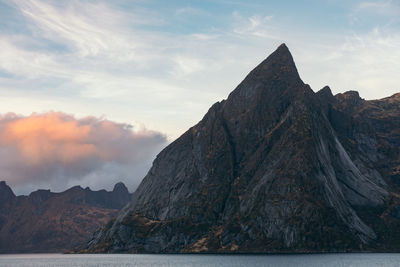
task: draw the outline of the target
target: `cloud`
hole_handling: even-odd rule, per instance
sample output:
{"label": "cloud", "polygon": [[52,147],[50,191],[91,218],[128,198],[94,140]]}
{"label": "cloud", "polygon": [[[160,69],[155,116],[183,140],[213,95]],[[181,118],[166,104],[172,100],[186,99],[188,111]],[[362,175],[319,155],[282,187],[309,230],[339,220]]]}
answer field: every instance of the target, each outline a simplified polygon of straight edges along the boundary
{"label": "cloud", "polygon": [[[67,3],[55,5],[52,5],[42,1],[16,0],[14,2],[24,16],[34,23],[33,32],[42,37],[62,44],[68,46],[71,52],[76,52],[83,57],[94,57],[101,56],[124,61],[128,61],[135,58],[135,47],[141,44],[132,41],[121,26],[127,23],[123,18],[129,17],[122,10],[114,9],[104,3],[88,3],[77,5]],[[137,16],[129,16],[130,23],[141,24],[145,24],[149,23],[149,19]]]}
{"label": "cloud", "polygon": [[49,112],[41,114],[33,114],[29,116],[19,116],[12,113],[0,116],[0,169],[0,176],[16,189],[16,191],[26,193],[30,190],[41,187],[50,188],[54,190],[63,190],[75,184],[97,188],[105,188],[110,189],[112,185],[121,180],[128,184],[132,191],[144,176],[154,157],[166,143],[166,137],[160,133],[151,131],[143,127],[136,129],[132,126],[107,120],[103,118],[89,117],[78,119],[71,115],[59,112]]}
{"label": "cloud", "polygon": [[389,16],[396,16],[400,15],[400,4],[398,1],[386,0],[384,1],[364,2],[359,3],[356,7],[356,11],[358,12],[367,11],[365,10],[370,11],[379,14]]}
{"label": "cloud", "polygon": [[0,37],[0,45],[2,48],[2,52],[0,52],[0,69],[13,74],[19,77],[24,77],[30,79],[46,76],[64,77],[68,76],[62,64],[59,64],[53,56],[47,53],[30,51],[19,47],[14,43],[20,42],[23,39],[23,41],[29,41],[24,38],[8,38]]}
{"label": "cloud", "polygon": [[376,24],[380,23],[387,27],[388,26],[398,24],[400,21],[400,2],[396,0],[395,1],[389,0],[381,0],[379,1],[365,1],[361,2],[354,6],[353,10],[349,15],[350,19],[353,24],[368,24],[372,22],[377,26]]}
{"label": "cloud", "polygon": [[[396,1],[370,1],[364,4],[342,2],[341,14],[333,9],[325,19],[315,23],[326,11],[319,5],[312,9],[296,7],[281,9],[274,4],[270,5],[252,4],[228,1],[205,5],[194,2],[189,6],[179,4],[161,5],[156,1],[92,1],[17,0],[5,2],[15,14],[7,17],[8,24],[18,21],[21,31],[0,31],[0,90],[1,112],[13,111],[24,114],[54,110],[71,110],[79,116],[107,114],[108,118],[133,124],[144,123],[147,127],[167,133],[171,141],[198,121],[213,103],[222,99],[245,77],[248,72],[284,41],[291,49],[302,78],[316,91],[328,83],[336,93],[349,89],[358,90],[364,98],[384,97],[398,91],[398,76],[394,71],[399,68],[398,51],[398,29],[386,24],[399,18],[396,14],[387,19],[383,12],[399,12],[399,7]],[[369,22],[360,30],[356,25],[348,25],[346,20],[351,12],[361,20]],[[381,14],[378,27],[368,28],[377,21],[369,19],[374,10]],[[317,25],[305,24],[305,16]],[[335,17],[335,25],[329,25]],[[377,2],[381,6],[373,8]]]}
{"label": "cloud", "polygon": [[275,33],[273,35],[272,31],[277,31],[272,25],[272,21],[274,17],[271,15],[267,16],[253,15],[249,17],[245,17],[241,16],[237,11],[232,14],[236,21],[236,25],[233,32],[239,35],[245,35],[264,38],[268,39],[272,39],[274,40],[279,39],[279,35]]}
{"label": "cloud", "polygon": [[[0,28],[0,112],[14,111],[26,116],[9,114],[0,117],[0,179],[6,179],[20,193],[26,193],[39,187],[60,190],[78,184],[95,188],[111,188],[116,181],[123,180],[133,190],[148,170],[154,157],[168,141],[160,132],[166,133],[171,141],[199,120],[213,103],[226,97],[249,72],[284,41],[291,49],[302,79],[316,91],[328,83],[335,93],[351,90],[359,90],[361,96],[368,99],[384,97],[399,91],[400,48],[400,35],[398,29],[400,7],[397,1],[371,1],[351,4],[343,0],[343,16],[338,16],[335,25],[329,25],[330,18],[340,15],[332,11],[314,27],[304,23],[304,17],[315,18],[314,23],[326,11],[306,8],[297,10],[284,8],[284,13],[272,5],[263,5],[226,1],[210,6],[193,3],[188,7],[163,5],[150,1],[89,1],[16,0],[5,2],[9,16],[0,18],[4,25],[18,25],[19,30]],[[77,119],[71,115],[60,113],[42,113],[49,110],[67,110],[82,118],[88,114],[96,116]],[[159,132],[153,132],[140,127],[112,122],[123,121],[135,125],[144,125]],[[354,24],[347,24],[347,17],[354,18]],[[114,121],[102,119],[102,113]],[[34,110],[40,113],[30,115]]]}
{"label": "cloud", "polygon": [[[233,15],[236,21],[233,31],[237,36],[253,47],[254,57],[262,53],[259,44],[267,43],[285,42],[290,48],[303,81],[310,84],[312,88],[316,91],[329,84],[335,94],[349,90],[357,90],[364,99],[375,99],[390,96],[400,90],[398,76],[396,72],[400,67],[400,52],[398,48],[400,44],[400,33],[389,27],[376,27],[360,33],[354,31],[338,34],[332,34],[316,32],[307,32],[283,31],[282,26],[274,23],[274,19],[268,17],[263,20],[261,16],[253,15],[245,18],[236,11]],[[382,8],[392,8],[392,12],[398,11],[390,0],[385,2],[373,3]],[[372,3],[366,3],[362,8],[372,8]]]}
{"label": "cloud", "polygon": [[400,90],[398,76],[396,72],[400,67],[400,52],[397,48],[400,44],[400,34],[382,29],[377,27],[363,34],[350,34],[347,36],[337,37],[324,45],[311,44],[309,47],[301,45],[297,50],[302,50],[298,58],[302,64],[299,68],[303,78],[306,82],[310,82],[314,90],[318,90],[326,84],[330,85],[334,92],[337,93],[349,90],[357,90],[363,98],[370,99],[374,99],[386,97],[392,95]]}
{"label": "cloud", "polygon": [[187,7],[181,7],[183,8],[178,8],[175,12],[176,15],[209,15],[205,10],[199,8]]}

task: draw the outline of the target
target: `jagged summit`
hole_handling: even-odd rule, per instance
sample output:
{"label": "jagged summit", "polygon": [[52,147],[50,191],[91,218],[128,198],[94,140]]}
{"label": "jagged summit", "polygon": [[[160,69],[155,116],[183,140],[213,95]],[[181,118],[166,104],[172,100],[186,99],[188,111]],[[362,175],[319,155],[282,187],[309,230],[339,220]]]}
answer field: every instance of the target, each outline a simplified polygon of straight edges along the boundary
{"label": "jagged summit", "polygon": [[0,181],[0,188],[3,188],[8,187],[8,186],[5,181]]}
{"label": "jagged summit", "polygon": [[331,90],[329,86],[325,86],[316,93],[326,96],[332,97],[333,95]]}
{"label": "jagged summit", "polygon": [[7,185],[5,181],[0,181],[0,206],[4,203],[16,197],[11,188]]}
{"label": "jagged summit", "polygon": [[281,43],[283,44],[280,44],[276,50],[276,51],[281,50],[285,50],[289,51],[289,50],[286,44],[285,43]]}
{"label": "jagged summit", "polygon": [[334,104],[334,103],[336,100],[329,86],[325,86],[316,93],[315,94],[319,101],[318,100],[321,109],[326,113],[329,112],[330,105]]}
{"label": "jagged summit", "polygon": [[32,199],[33,202],[40,203],[47,200],[48,199],[53,196],[54,196],[55,193],[52,193],[49,189],[45,190],[44,189],[40,189],[38,190],[33,192],[29,194],[29,198]]}
{"label": "jagged summit", "polygon": [[124,183],[123,182],[120,182],[116,183],[113,189],[113,192],[122,193],[127,193],[129,194],[128,190]]}
{"label": "jagged summit", "polygon": [[288,48],[285,44],[281,44],[276,50],[256,67],[250,74],[264,81],[273,78],[277,75],[281,76],[281,78],[290,79],[300,79],[295,63],[291,54]]}
{"label": "jagged summit", "polygon": [[78,191],[79,192],[85,190],[81,187],[83,186],[78,185],[74,185],[76,186],[73,186],[65,191],[65,192],[72,191],[76,191],[74,192]]}
{"label": "jagged summit", "polygon": [[337,94],[337,97],[341,97],[351,99],[361,99],[361,98],[358,91],[350,90],[349,91],[345,91],[347,92]]}
{"label": "jagged summit", "polygon": [[[237,101],[241,101],[244,99],[266,97],[271,94],[278,95],[285,89],[297,90],[302,89],[303,83],[301,80],[292,56],[289,50],[285,44],[281,44],[276,50],[249,73],[246,77],[229,96],[227,99],[237,97],[241,98]],[[277,90],[281,90],[278,93]]]}
{"label": "jagged summit", "polygon": [[283,43],[271,54],[257,66],[255,67],[253,71],[260,70],[279,70],[279,69],[274,69],[274,64],[279,66],[280,67],[286,67],[288,68],[280,69],[281,72],[282,71],[297,70],[293,58],[290,51],[288,47]]}
{"label": "jagged summit", "polygon": [[292,57],[286,45],[282,45],[251,72],[224,101],[214,104],[199,123],[194,126],[159,153],[147,175],[134,193],[131,202],[84,247],[83,252],[144,252],[148,253],[205,252],[327,252],[370,250],[385,247],[386,243],[395,248],[400,248],[399,219],[390,216],[400,203],[398,193],[394,194],[392,185],[398,176],[400,135],[392,117],[400,116],[400,112],[392,103],[390,116],[385,115],[386,102],[372,103],[362,100],[351,106],[352,94],[333,95],[327,86],[316,94],[300,79]]}

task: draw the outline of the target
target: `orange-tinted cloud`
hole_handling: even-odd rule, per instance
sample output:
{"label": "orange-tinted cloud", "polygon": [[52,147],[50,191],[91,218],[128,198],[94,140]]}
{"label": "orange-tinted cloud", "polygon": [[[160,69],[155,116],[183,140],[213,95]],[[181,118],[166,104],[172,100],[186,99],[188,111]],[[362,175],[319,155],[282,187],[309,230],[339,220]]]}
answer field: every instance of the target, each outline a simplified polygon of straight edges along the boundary
{"label": "orange-tinted cloud", "polygon": [[128,185],[135,186],[145,173],[155,155],[166,143],[166,138],[162,134],[144,129],[135,130],[132,126],[114,122],[100,118],[90,117],[78,119],[71,115],[58,112],[50,112],[42,114],[35,114],[25,117],[10,113],[0,117],[0,179],[6,179],[12,186],[20,187],[23,192],[24,188],[45,187],[51,187],[55,190],[62,190],[73,184],[89,185],[96,188],[109,187],[118,180],[124,180]]}

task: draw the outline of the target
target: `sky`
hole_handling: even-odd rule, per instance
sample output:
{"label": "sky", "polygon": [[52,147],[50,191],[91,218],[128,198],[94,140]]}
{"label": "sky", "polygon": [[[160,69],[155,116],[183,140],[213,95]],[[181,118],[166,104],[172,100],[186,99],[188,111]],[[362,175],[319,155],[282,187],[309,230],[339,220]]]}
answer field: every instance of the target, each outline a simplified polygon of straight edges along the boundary
{"label": "sky", "polygon": [[111,189],[115,182],[124,181],[132,192],[144,176],[158,152],[190,127],[198,122],[212,104],[225,98],[255,66],[269,55],[282,43],[286,43],[292,53],[302,79],[316,91],[329,84],[334,94],[356,89],[364,99],[375,99],[389,96],[400,91],[400,0],[359,1],[334,0],[270,1],[206,0],[196,1],[126,0],[100,1],[0,0],[0,155],[0,180],[6,180],[17,193],[25,194],[40,187],[60,191],[77,184],[95,189]]}

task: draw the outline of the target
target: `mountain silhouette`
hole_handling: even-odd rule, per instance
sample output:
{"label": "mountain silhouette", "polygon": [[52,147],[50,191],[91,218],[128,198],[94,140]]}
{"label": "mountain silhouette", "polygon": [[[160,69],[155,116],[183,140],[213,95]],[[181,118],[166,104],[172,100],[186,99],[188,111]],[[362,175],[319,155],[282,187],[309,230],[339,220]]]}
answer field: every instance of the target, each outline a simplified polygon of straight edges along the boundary
{"label": "mountain silhouette", "polygon": [[353,91],[334,96],[328,86],[316,93],[301,80],[289,49],[283,44],[246,76],[226,100],[214,104],[199,123],[188,130],[159,154],[128,205],[102,229],[96,232],[90,242],[79,248],[79,252],[184,253],[308,252],[371,251],[399,251],[400,245],[400,99],[399,94],[379,100],[366,101]]}

